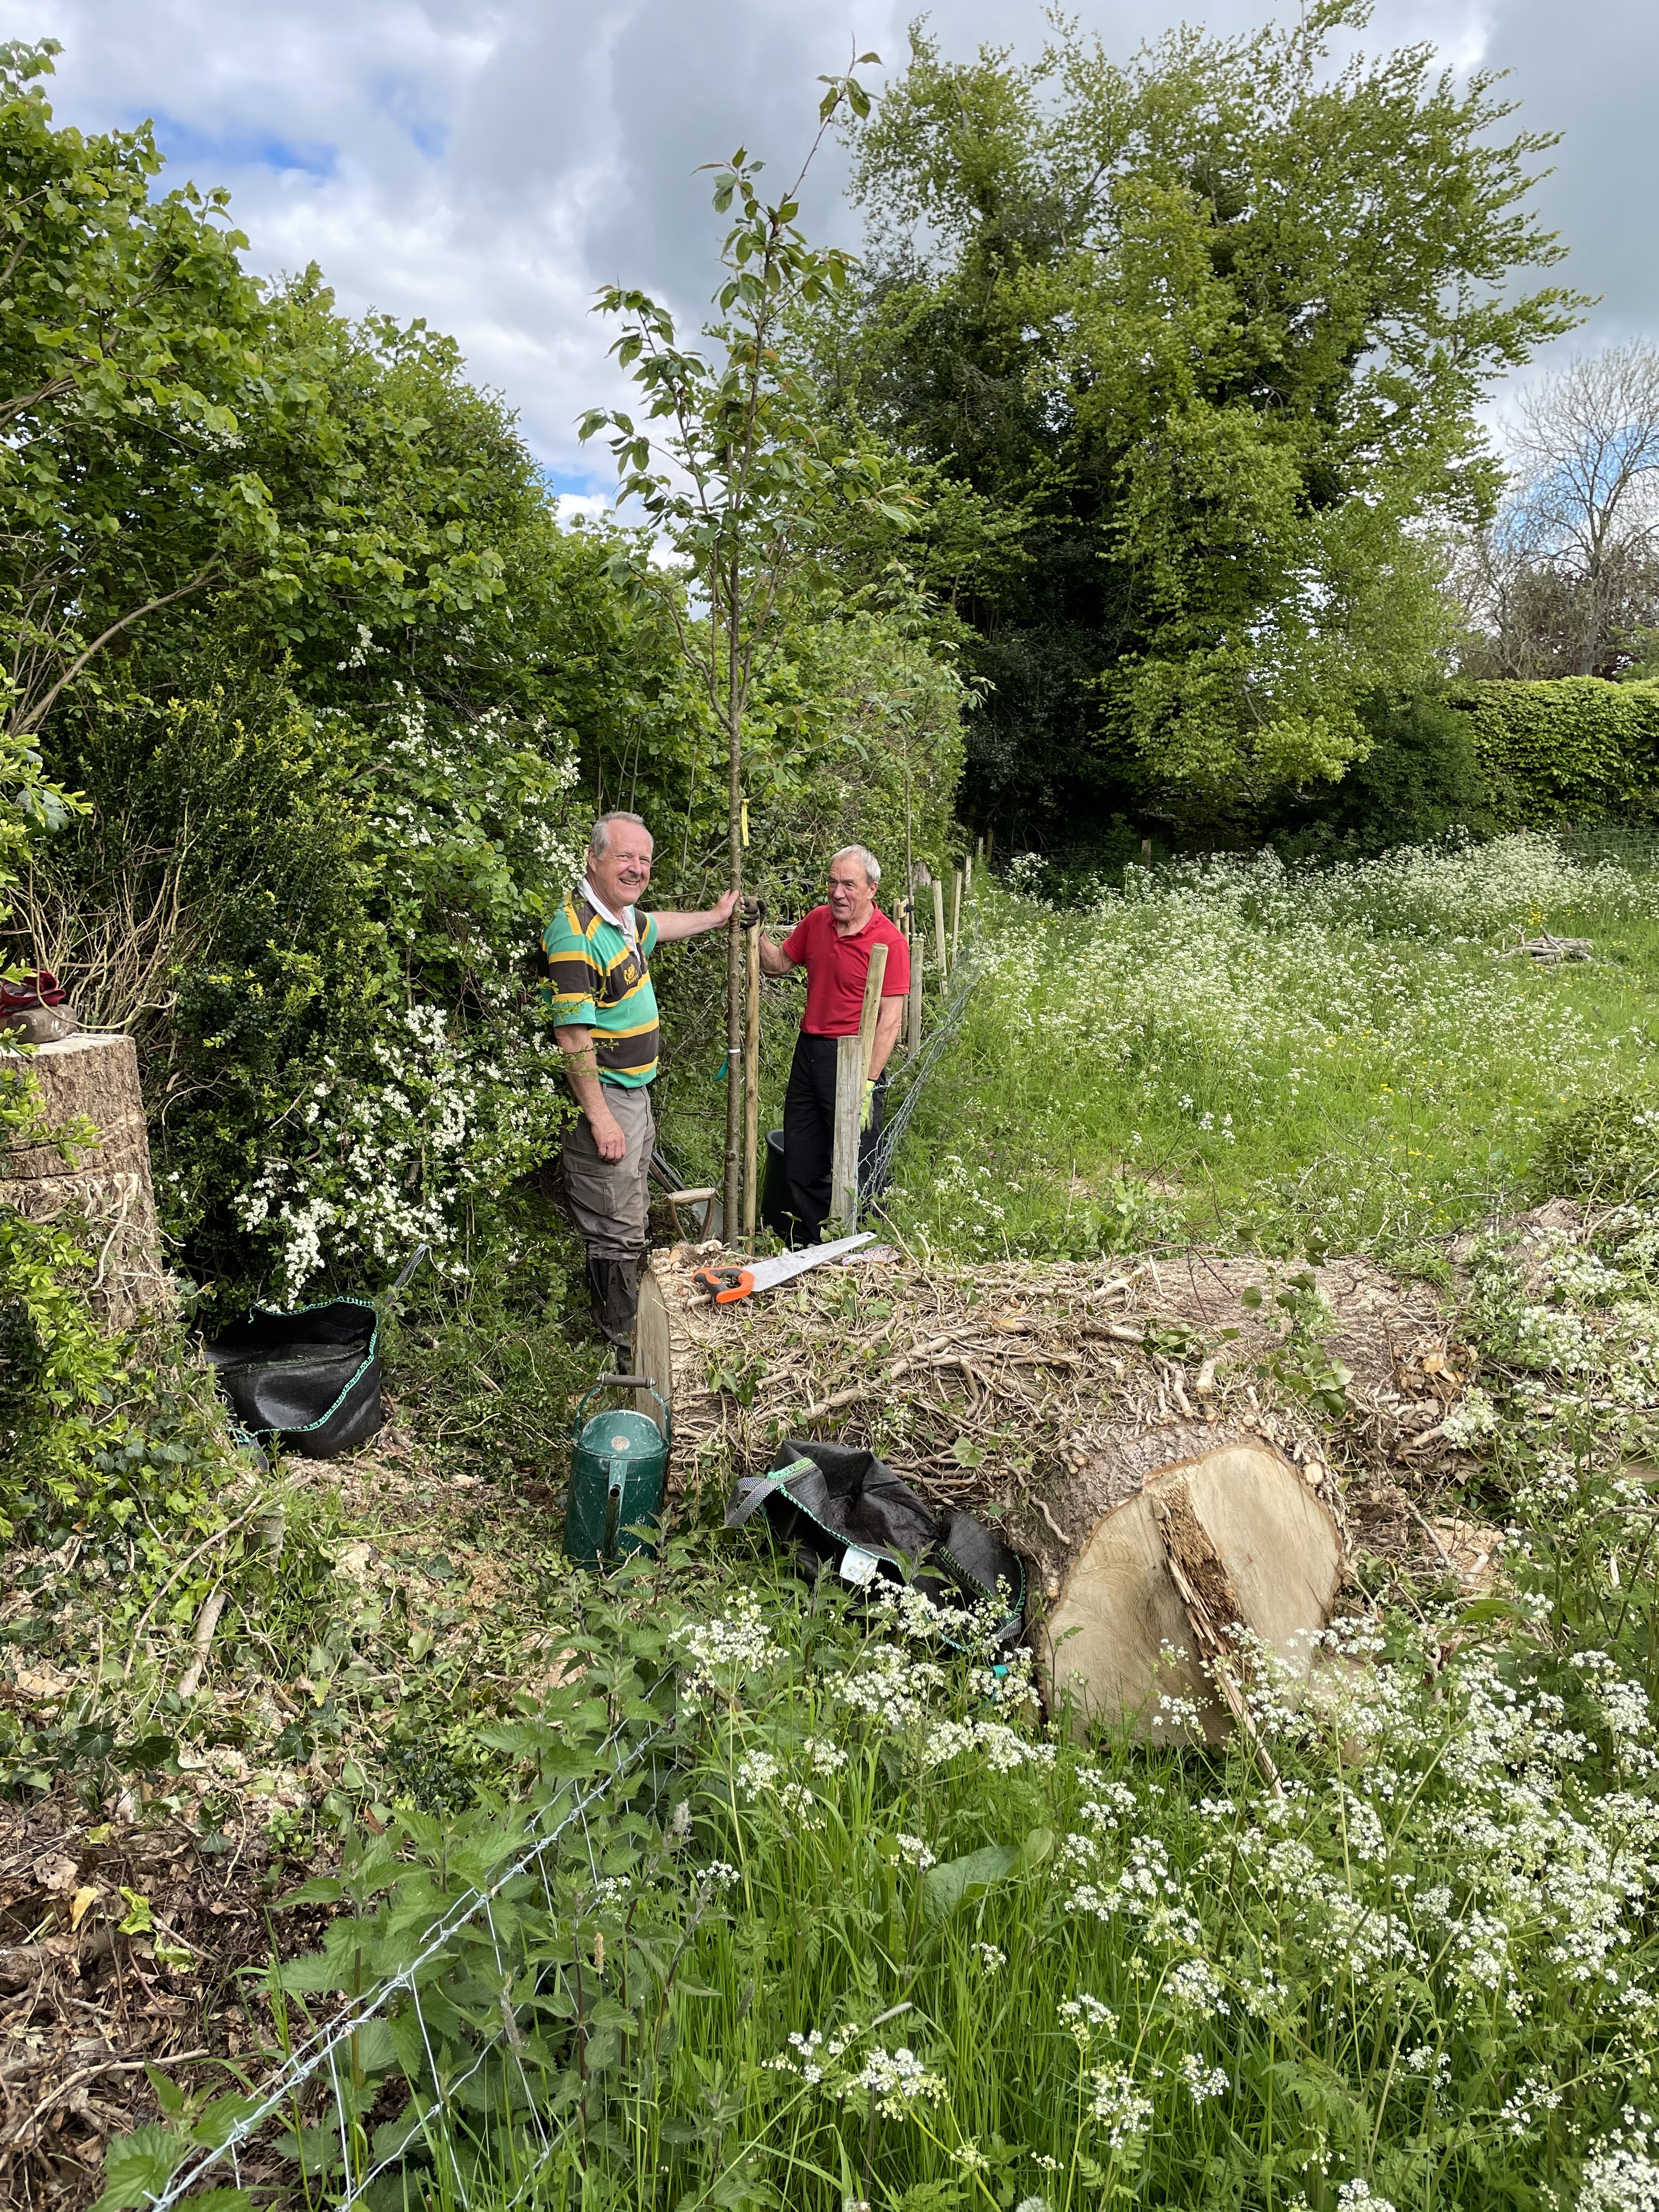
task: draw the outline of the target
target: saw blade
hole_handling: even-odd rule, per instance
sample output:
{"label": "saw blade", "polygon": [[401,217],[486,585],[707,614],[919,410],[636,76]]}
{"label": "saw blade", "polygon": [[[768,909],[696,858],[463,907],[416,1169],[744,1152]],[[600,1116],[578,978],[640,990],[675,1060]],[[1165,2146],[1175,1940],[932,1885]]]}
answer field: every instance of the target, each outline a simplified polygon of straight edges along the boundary
{"label": "saw blade", "polygon": [[863,1232],[804,1250],[755,1263],[745,1271],[751,1276],[754,1293],[767,1290],[815,1267],[840,1258],[874,1241],[874,1232]]}

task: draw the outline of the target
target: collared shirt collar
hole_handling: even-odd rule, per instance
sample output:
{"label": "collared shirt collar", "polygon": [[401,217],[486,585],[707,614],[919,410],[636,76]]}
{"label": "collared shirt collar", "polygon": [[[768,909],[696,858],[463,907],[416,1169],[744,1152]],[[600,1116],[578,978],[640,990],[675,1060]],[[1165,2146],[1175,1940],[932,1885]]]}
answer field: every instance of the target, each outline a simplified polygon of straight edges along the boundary
{"label": "collared shirt collar", "polygon": [[602,918],[620,930],[630,945],[637,943],[638,934],[635,910],[631,906],[624,908],[620,915],[611,911],[599,896],[588,878],[584,877],[580,885],[580,894]]}

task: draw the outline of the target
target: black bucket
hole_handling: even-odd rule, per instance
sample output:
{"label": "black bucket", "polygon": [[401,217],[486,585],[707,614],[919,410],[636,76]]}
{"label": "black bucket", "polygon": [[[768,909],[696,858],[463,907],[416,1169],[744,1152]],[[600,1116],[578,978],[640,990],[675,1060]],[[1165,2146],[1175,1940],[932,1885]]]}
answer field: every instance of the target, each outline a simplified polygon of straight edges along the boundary
{"label": "black bucket", "polygon": [[353,1450],[379,1431],[383,1421],[377,1309],[365,1300],[342,1298],[290,1313],[257,1307],[246,1322],[203,1347],[240,1428],[254,1439],[273,1438],[302,1455],[327,1460]]}

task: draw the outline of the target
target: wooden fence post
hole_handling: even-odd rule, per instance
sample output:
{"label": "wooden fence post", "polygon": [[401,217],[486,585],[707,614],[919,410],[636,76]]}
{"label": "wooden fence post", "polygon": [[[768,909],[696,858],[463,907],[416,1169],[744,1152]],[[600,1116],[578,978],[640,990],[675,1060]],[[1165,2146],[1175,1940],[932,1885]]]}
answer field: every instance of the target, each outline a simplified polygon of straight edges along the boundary
{"label": "wooden fence post", "polygon": [[925,939],[915,925],[914,908],[911,915],[912,928],[908,940],[910,957],[908,1019],[907,1049],[912,1059],[920,1054],[922,1044],[923,1012],[923,971],[926,951]]}
{"label": "wooden fence post", "polygon": [[840,1234],[854,1234],[857,1227],[860,1126],[865,1081],[879,1007],[887,957],[887,946],[878,943],[871,951],[859,1032],[838,1040],[832,1169],[831,1217],[840,1224]]}
{"label": "wooden fence post", "polygon": [[951,958],[953,969],[959,956],[960,931],[964,880],[963,871],[957,868],[953,872],[952,911],[951,934]]}
{"label": "wooden fence post", "polygon": [[943,883],[936,878],[932,884],[935,945],[942,989],[949,973],[948,945],[945,931]]}

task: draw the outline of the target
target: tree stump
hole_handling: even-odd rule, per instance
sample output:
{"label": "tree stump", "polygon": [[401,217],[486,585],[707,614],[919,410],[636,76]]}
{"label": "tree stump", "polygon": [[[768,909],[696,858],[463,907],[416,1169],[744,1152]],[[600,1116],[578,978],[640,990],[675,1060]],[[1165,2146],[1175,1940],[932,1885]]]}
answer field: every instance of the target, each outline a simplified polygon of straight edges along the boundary
{"label": "tree stump", "polygon": [[1296,1468],[1257,1436],[1175,1427],[1139,1437],[1141,1464],[1127,1470],[1106,1454],[1075,1477],[1069,1502],[1077,1538],[1049,1584],[1054,1594],[1038,1640],[1051,1705],[1072,1698],[1079,1723],[1138,1718],[1144,1736],[1179,1740],[1188,1730],[1159,1713],[1161,1697],[1191,1702],[1206,1739],[1221,1740],[1237,1720],[1251,1732],[1243,1695],[1251,1668],[1250,1638],[1306,1672],[1312,1635],[1325,1626],[1343,1577],[1342,1544],[1334,1516]]}
{"label": "tree stump", "polygon": [[125,1034],[81,1032],[40,1048],[32,1056],[0,1053],[0,1066],[27,1068],[40,1095],[42,1125],[53,1131],[82,1121],[91,1124],[96,1136],[71,1148],[72,1166],[53,1144],[24,1145],[0,1156],[0,1201],[39,1223],[77,1215],[94,1264],[89,1297],[101,1320],[111,1328],[128,1327],[142,1310],[166,1300],[168,1288],[161,1264],[148,1139],[133,1039]]}

